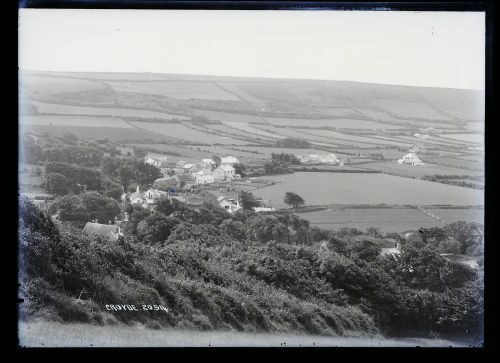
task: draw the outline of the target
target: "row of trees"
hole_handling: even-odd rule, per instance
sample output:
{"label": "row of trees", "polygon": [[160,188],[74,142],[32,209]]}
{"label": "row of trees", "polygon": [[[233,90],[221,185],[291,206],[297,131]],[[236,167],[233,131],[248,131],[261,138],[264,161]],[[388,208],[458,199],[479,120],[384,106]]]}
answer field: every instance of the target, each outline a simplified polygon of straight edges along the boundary
{"label": "row of trees", "polygon": [[[255,207],[261,206],[257,200],[254,195],[250,192],[242,191],[239,195],[240,203],[243,209],[247,210],[251,210]],[[294,208],[298,208],[306,203],[298,194],[291,192],[285,192],[284,202]]]}

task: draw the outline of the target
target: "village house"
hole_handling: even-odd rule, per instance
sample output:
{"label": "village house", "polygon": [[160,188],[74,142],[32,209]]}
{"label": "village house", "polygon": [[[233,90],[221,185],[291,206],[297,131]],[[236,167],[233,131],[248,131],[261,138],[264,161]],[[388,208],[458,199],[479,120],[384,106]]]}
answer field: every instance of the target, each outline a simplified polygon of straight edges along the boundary
{"label": "village house", "polygon": [[271,204],[270,200],[264,200],[260,199],[256,201],[259,203],[259,206],[255,207],[253,207],[253,210],[256,212],[262,212],[275,211],[275,208],[272,207]]}
{"label": "village house", "polygon": [[175,167],[177,168],[173,168],[172,171],[173,171],[175,175],[182,175],[184,173],[184,169],[183,168]]}
{"label": "village house", "polygon": [[147,164],[154,166],[159,168],[160,167],[162,163],[159,159],[155,158],[149,154],[145,156],[145,160],[144,163]]}
{"label": "village house", "polygon": [[182,179],[179,175],[175,175],[171,177],[165,177],[156,179],[153,183],[153,188],[160,191],[167,191],[172,189],[176,189],[181,187]]}
{"label": "village house", "polygon": [[321,154],[315,154],[301,155],[297,155],[297,157],[301,162],[302,163],[308,163],[313,164],[317,163],[330,164],[340,164],[340,162],[336,156],[334,154],[330,153],[325,153]]}
{"label": "village house", "polygon": [[132,205],[133,204],[140,204],[144,203],[144,200],[141,192],[138,185],[136,188],[136,190],[134,193],[130,194],[129,199]]}
{"label": "village house", "polygon": [[214,177],[215,181],[232,181],[235,177],[235,169],[230,165],[223,164],[216,168],[213,172]]}
{"label": "village house", "polygon": [[203,169],[205,170],[201,170],[194,174],[196,183],[197,185],[201,185],[214,183],[215,179],[214,174],[211,170],[207,170]]}
{"label": "village house", "polygon": [[418,157],[415,153],[409,153],[405,155],[402,158],[398,160],[398,164],[406,164],[416,166],[423,166],[424,164]]}
{"label": "village house", "polygon": [[218,202],[220,207],[223,209],[227,210],[229,213],[233,213],[242,208],[239,203],[239,202],[238,198],[234,199],[227,199],[223,196],[219,196],[217,199],[217,203]]}
{"label": "village house", "polygon": [[195,167],[195,165],[191,163],[187,163],[183,165],[184,174],[185,173],[192,173],[194,171]]}
{"label": "village house", "polygon": [[401,243],[397,242],[395,242],[395,246],[393,247],[386,248],[382,248],[380,254],[382,256],[390,256],[395,259],[401,254]]}
{"label": "village house", "polygon": [[163,197],[165,197],[169,194],[167,192],[155,189],[156,188],[150,188],[150,189],[146,191],[143,195],[143,196],[146,200],[146,202],[151,203],[155,202],[154,201]]}
{"label": "village house", "polygon": [[91,222],[87,222],[83,230],[89,234],[93,234],[102,236],[111,241],[117,241],[120,236],[124,236],[119,225],[108,224],[103,224],[97,223],[98,219]]}

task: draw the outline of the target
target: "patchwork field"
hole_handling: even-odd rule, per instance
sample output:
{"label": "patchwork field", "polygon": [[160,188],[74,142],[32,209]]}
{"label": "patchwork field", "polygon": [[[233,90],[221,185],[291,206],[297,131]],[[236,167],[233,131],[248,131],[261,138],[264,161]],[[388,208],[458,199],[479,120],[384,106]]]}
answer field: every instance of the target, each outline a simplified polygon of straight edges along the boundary
{"label": "patchwork field", "polygon": [[208,82],[157,81],[145,82],[126,82],[107,82],[114,90],[121,91],[134,92],[152,94],[156,94],[177,99],[204,99],[227,100],[238,100],[238,98],[213,84]]}
{"label": "patchwork field", "polygon": [[280,117],[282,118],[274,117],[265,117],[266,121],[271,125],[286,126],[297,126],[322,127],[326,126],[331,127],[350,129],[380,129],[393,128],[381,123],[371,121],[355,119],[342,118],[322,119],[288,118]]}
{"label": "patchwork field", "polygon": [[188,143],[195,144],[214,144],[237,145],[243,145],[249,143],[247,142],[228,137],[220,136],[202,132],[188,128],[187,126],[179,124],[169,124],[150,122],[130,122],[136,127],[167,136],[169,136],[184,140]]}
{"label": "patchwork field", "polygon": [[386,233],[391,232],[396,232],[400,233],[410,230],[415,230],[420,228],[441,227],[447,223],[451,223],[457,221],[471,221],[479,223],[484,223],[484,210],[481,208],[462,208],[458,209],[444,208],[426,208],[425,210],[441,218],[442,220],[435,219],[427,215],[418,209],[414,208],[399,208],[395,207],[389,208],[365,208],[367,209],[343,207],[304,213],[300,213],[299,216],[307,220],[314,226],[327,229],[338,229],[344,227],[352,227],[357,228],[363,231],[371,227],[375,227]]}
{"label": "patchwork field", "polygon": [[133,127],[120,118],[103,116],[59,115],[38,115],[34,116],[28,115],[20,117],[20,125],[42,125],[65,126],[97,127],[120,128],[131,128]]}
{"label": "patchwork field", "polygon": [[81,115],[106,116],[131,117],[142,118],[153,118],[170,120],[171,119],[189,120],[190,118],[186,116],[166,113],[148,110],[119,108],[115,107],[86,107],[63,104],[48,103],[33,101],[33,103],[37,108],[38,113],[47,114]]}
{"label": "patchwork field", "polygon": [[195,114],[204,116],[212,120],[217,120],[223,122],[231,122],[254,123],[264,123],[267,121],[263,118],[255,115],[243,114],[227,112],[223,112],[193,108],[191,109]]}
{"label": "patchwork field", "polygon": [[483,144],[484,142],[484,135],[480,134],[441,134],[440,136],[444,138],[455,140],[468,142],[473,143]]}
{"label": "patchwork field", "polygon": [[401,147],[409,147],[413,144],[409,143],[397,142],[388,140],[371,137],[366,137],[346,134],[334,131],[328,130],[297,129],[307,135],[308,134],[312,134],[320,136],[328,137],[335,140],[339,140],[341,143],[343,140],[350,141],[360,142],[366,144],[383,145],[389,145]]}
{"label": "patchwork field", "polygon": [[408,177],[413,178],[420,178],[426,175],[433,175],[437,174],[444,175],[461,175],[465,174],[472,175],[484,175],[484,170],[472,170],[464,171],[464,169],[449,167],[440,165],[426,164],[423,166],[413,166],[405,164],[399,164],[394,160],[389,161],[369,163],[370,164],[363,164],[362,168],[369,170],[378,170],[388,174]]}
{"label": "patchwork field", "polygon": [[482,191],[455,186],[382,174],[354,174],[332,173],[298,172],[290,175],[269,176],[265,179],[274,180],[276,184],[265,188],[255,189],[254,194],[262,198],[271,200],[274,207],[283,208],[288,207],[283,201],[284,194],[289,191],[294,192],[302,196],[307,205],[344,204],[376,204],[413,205],[433,205],[437,204],[462,205],[484,205],[484,196]]}
{"label": "patchwork field", "polygon": [[20,132],[27,131],[43,135],[44,134],[51,136],[62,136],[68,132],[78,136],[80,138],[85,140],[92,139],[108,139],[115,142],[128,142],[147,141],[152,143],[166,141],[173,142],[174,140],[168,137],[159,134],[136,129],[137,128],[105,127],[73,126],[65,125],[64,126],[36,125],[31,124],[27,125],[20,124]]}
{"label": "patchwork field", "polygon": [[285,138],[286,136],[275,133],[265,131],[260,128],[253,127],[246,123],[232,122],[223,122],[227,125],[233,128],[235,128],[243,131],[248,133],[267,137],[276,139]]}

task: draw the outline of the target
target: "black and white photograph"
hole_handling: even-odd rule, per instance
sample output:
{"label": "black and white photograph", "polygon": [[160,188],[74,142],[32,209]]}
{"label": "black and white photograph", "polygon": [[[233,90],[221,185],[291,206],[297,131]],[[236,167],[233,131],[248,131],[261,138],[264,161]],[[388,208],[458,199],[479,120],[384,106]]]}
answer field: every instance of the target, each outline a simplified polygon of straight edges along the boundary
{"label": "black and white photograph", "polygon": [[308,9],[121,9],[31,8],[25,5],[18,8],[18,298],[18,347],[412,347],[483,347],[484,341],[486,20],[485,11],[419,11]]}

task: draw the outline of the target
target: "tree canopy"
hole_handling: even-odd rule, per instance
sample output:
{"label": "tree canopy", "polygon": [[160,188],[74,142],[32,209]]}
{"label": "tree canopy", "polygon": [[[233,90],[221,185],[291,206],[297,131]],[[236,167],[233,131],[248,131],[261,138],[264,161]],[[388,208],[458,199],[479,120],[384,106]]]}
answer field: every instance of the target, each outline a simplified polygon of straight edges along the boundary
{"label": "tree canopy", "polygon": [[284,202],[289,205],[290,205],[294,208],[298,208],[306,203],[305,202],[298,194],[297,194],[293,192],[286,192],[284,199]]}

